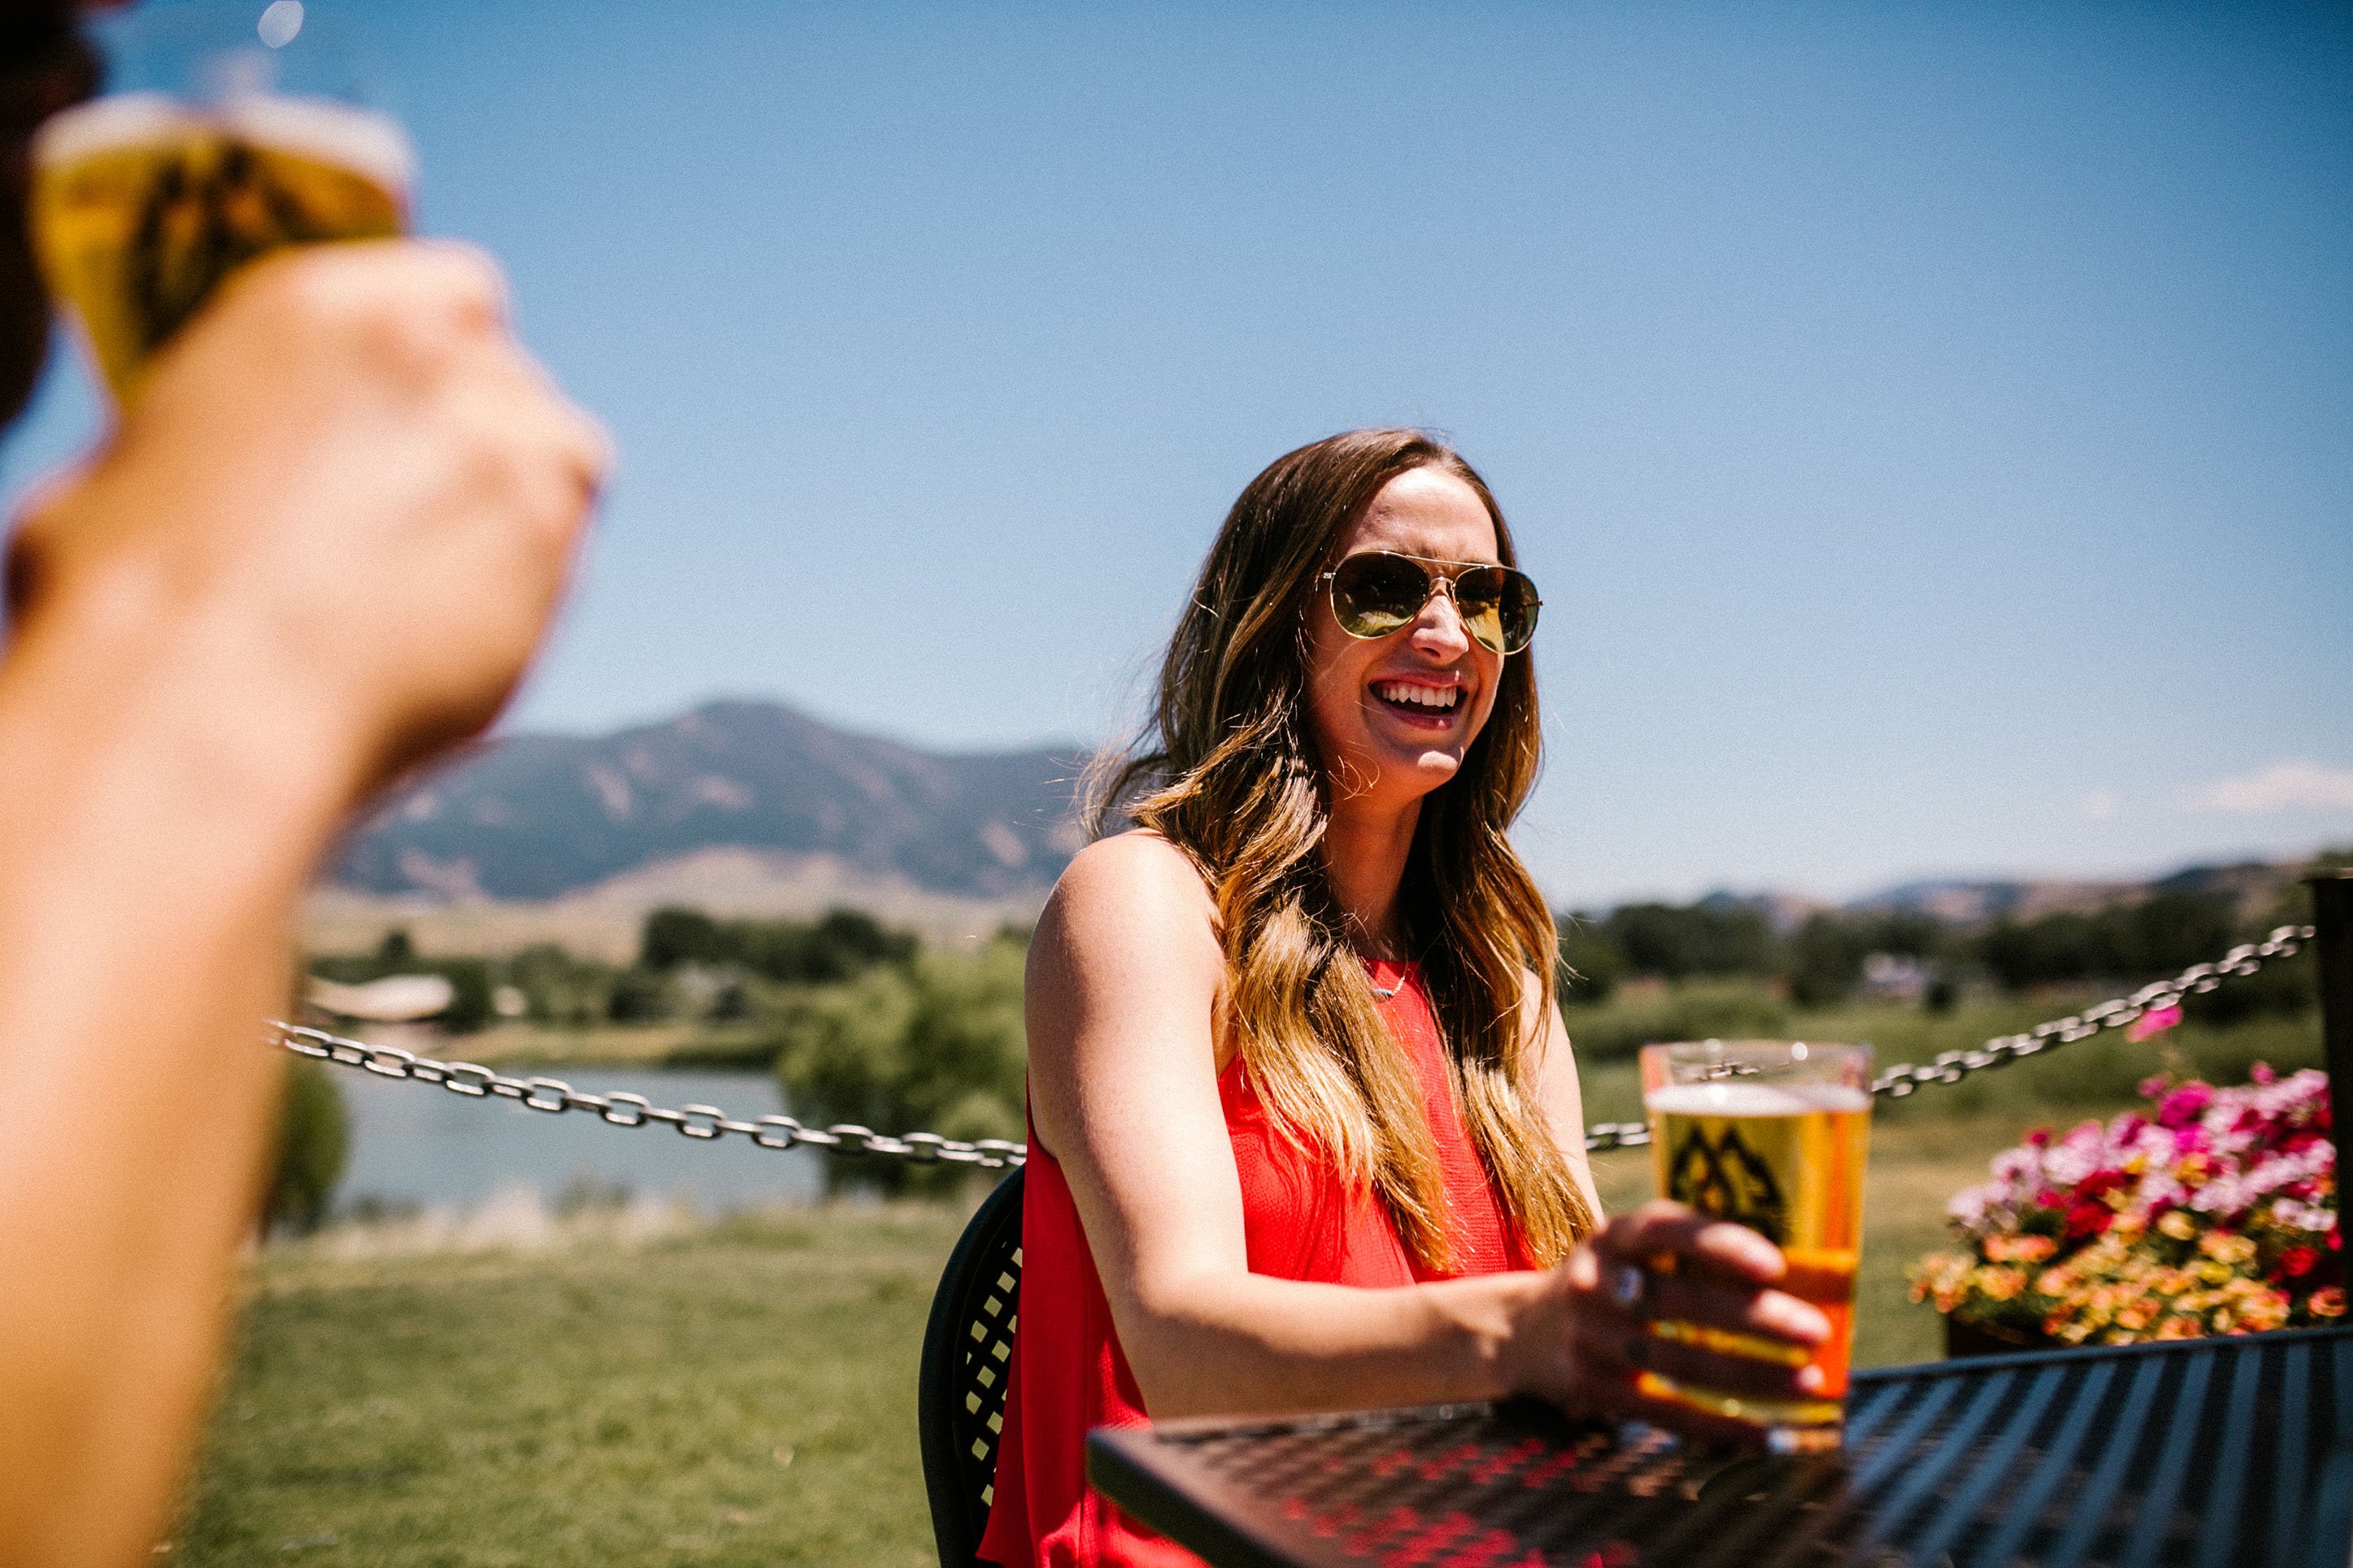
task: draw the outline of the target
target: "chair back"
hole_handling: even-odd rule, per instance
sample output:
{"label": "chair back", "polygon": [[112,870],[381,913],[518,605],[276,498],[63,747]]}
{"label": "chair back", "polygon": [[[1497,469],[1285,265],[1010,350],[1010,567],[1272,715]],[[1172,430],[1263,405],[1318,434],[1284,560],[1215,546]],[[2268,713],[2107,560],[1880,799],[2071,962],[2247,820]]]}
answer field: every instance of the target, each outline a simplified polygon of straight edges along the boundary
{"label": "chair back", "polygon": [[934,1296],[921,1357],[918,1391],[920,1443],[933,1524],[942,1568],[977,1568],[976,1553],[992,1504],[998,1441],[1002,1428],[1021,1267],[1022,1169],[1015,1168],[984,1200],[952,1252]]}

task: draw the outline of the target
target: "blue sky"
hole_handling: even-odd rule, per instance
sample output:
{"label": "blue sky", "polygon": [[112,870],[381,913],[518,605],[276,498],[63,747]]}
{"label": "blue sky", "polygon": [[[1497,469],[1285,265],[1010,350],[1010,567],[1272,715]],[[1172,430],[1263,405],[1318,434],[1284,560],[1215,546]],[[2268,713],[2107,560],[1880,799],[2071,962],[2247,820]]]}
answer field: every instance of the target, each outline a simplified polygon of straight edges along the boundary
{"label": "blue sky", "polygon": [[[1120,726],[1224,507],[1271,457],[1351,424],[1424,423],[1450,433],[1494,483],[1547,602],[1538,646],[1551,762],[1520,842],[1564,903],[1763,885],[1840,896],[1921,873],[2116,874],[2353,840],[2353,29],[2344,8],[2045,5],[818,7],[318,1],[377,30],[423,159],[423,226],[489,245],[510,268],[525,334],[624,452],[575,603],[512,722],[580,731],[661,717],[715,694],[775,696],[856,728],[959,749],[1103,736]],[[63,355],[4,469],[10,488],[84,437],[92,416],[78,365]]]}

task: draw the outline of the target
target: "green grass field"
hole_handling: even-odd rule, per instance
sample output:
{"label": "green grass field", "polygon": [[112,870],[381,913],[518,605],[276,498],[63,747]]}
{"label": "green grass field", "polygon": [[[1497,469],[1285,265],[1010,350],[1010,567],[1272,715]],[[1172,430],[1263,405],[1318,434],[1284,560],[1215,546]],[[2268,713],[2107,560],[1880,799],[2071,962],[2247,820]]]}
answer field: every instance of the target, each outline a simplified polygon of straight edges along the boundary
{"label": "green grass field", "polygon": [[[789,1563],[920,1564],[933,1556],[914,1436],[914,1369],[930,1293],[962,1218],[947,1206],[845,1205],[733,1219],[688,1236],[636,1247],[596,1240],[531,1257],[420,1257],[341,1260],[305,1244],[272,1247],[253,1264],[233,1365],[170,1557],[184,1563],[353,1563],[390,1568]],[[1885,1109],[1874,1130],[1858,1318],[1857,1362],[1877,1365],[1931,1358],[1942,1351],[1938,1320],[1905,1298],[1904,1267],[1943,1239],[1942,1205],[2033,1121],[2068,1121],[2129,1103],[2132,1083],[2166,1059],[2234,1081],[2256,1056],[2288,1068],[2317,1059],[2317,1023],[2309,1018],[2171,1036],[2164,1048],[2096,1040]],[[1944,1019],[1886,1013],[1804,1020],[1810,1037],[1876,1039],[1883,1061],[1915,1060],[2025,1021],[1975,1009]],[[1640,1113],[1630,1061],[1588,1065],[1588,1115],[1623,1120]],[[1606,1205],[1620,1209],[1651,1194],[1648,1152],[1627,1150],[1596,1161]]]}
{"label": "green grass field", "polygon": [[933,1558],[913,1416],[916,1360],[932,1288],[961,1219],[948,1208],[842,1207],[729,1222],[691,1239],[632,1249],[606,1243],[527,1258],[431,1258],[340,1263],[280,1247],[256,1267],[229,1377],[171,1558],[188,1564],[343,1563],[429,1568],[665,1564],[918,1564]]}

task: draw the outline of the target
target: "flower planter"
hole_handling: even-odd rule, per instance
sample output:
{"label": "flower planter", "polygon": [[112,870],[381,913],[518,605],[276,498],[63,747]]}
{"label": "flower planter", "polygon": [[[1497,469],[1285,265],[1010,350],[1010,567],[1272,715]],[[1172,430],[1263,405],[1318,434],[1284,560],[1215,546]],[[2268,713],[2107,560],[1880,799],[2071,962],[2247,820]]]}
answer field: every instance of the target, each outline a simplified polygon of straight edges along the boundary
{"label": "flower planter", "polygon": [[2328,1325],[2348,1313],[2326,1076],[2311,1069],[2283,1078],[2258,1062],[2242,1088],[2153,1079],[2141,1087],[2151,1110],[2084,1122],[2059,1137],[2042,1128],[1992,1160],[1990,1181],[1957,1194],[1949,1208],[1958,1247],[1923,1258],[1912,1271],[1912,1296],[1945,1314],[1948,1356],[1992,1355],[2073,1344],[2119,1343]]}

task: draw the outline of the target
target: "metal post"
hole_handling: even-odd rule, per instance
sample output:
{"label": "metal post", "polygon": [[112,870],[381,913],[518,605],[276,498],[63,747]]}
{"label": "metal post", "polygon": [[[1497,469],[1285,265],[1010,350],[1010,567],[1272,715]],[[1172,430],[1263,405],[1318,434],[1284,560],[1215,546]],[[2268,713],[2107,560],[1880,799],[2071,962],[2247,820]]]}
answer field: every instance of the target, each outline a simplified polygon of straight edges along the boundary
{"label": "metal post", "polygon": [[2332,1124],[2337,1151],[2339,1213],[2345,1202],[2346,1184],[2353,1178],[2353,868],[2316,874],[2305,879],[2314,896],[2316,936],[2315,946],[2321,1009],[2325,1063],[2331,1087]]}

